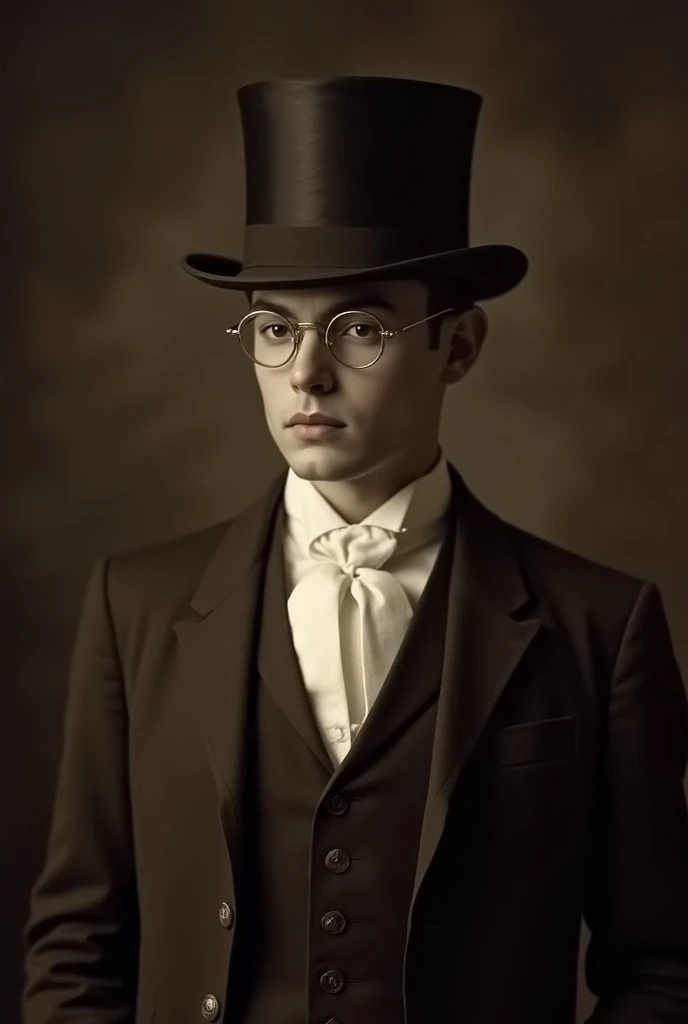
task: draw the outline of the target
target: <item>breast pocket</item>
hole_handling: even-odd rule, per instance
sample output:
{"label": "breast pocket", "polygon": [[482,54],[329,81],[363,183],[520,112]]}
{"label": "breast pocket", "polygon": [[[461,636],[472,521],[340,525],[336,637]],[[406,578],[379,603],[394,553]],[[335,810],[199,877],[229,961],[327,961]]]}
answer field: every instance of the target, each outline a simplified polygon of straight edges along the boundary
{"label": "breast pocket", "polygon": [[578,722],[576,716],[565,716],[521,723],[503,728],[496,732],[490,748],[490,760],[496,767],[508,767],[522,765],[567,761],[575,758],[578,752]]}

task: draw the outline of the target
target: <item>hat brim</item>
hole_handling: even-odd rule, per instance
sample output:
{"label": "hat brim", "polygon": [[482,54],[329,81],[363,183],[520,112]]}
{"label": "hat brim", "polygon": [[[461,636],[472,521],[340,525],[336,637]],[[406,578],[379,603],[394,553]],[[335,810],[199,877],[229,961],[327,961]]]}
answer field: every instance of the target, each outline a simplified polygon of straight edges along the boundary
{"label": "hat brim", "polygon": [[506,245],[486,245],[465,248],[438,253],[400,262],[367,268],[307,267],[263,267],[244,270],[240,261],[220,255],[195,253],[184,256],[180,266],[190,275],[211,286],[247,292],[262,288],[322,286],[343,282],[353,283],[368,280],[417,279],[435,278],[454,281],[475,302],[499,296],[511,290],[523,280],[528,270],[528,259],[520,249]]}

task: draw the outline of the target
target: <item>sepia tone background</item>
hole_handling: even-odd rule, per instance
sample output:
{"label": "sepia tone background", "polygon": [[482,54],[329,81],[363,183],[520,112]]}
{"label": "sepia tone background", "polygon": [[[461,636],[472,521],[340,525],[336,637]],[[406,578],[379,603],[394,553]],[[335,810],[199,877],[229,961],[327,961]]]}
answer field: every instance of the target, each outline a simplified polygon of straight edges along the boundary
{"label": "sepia tone background", "polygon": [[[476,494],[501,516],[573,550],[656,581],[662,588],[684,676],[688,677],[688,479],[686,475],[688,353],[686,61],[688,7],[680,0],[559,0],[319,0],[66,2],[29,1],[16,10],[3,66],[12,80],[4,91],[3,279],[6,310],[0,370],[4,447],[1,552],[2,608],[0,718],[0,1021],[16,1024],[21,977],[22,937],[29,888],[41,865],[59,752],[67,667],[86,574],[96,558],[224,519],[254,498],[282,464],[264,425],[250,362],[226,341],[224,329],[240,315],[242,300],[192,281],[178,267],[182,253],[201,249],[240,254],[244,188],[235,89],[246,80],[289,75],[384,74],[445,80],[485,94],[474,165],[472,241],[516,243],[531,256],[531,274],[514,293],[486,305],[492,329],[478,367],[448,398],[443,430],[444,447]],[[388,160],[393,168],[415,139],[402,139]],[[443,137],[428,145],[427,160],[443,160]],[[580,1019],[594,1006],[581,978]]]}

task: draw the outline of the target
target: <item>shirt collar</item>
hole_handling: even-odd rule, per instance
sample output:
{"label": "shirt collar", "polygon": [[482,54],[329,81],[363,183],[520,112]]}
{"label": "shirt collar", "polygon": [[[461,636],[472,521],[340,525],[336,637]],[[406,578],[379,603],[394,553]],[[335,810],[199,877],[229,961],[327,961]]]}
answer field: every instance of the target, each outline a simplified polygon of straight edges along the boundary
{"label": "shirt collar", "polygon": [[[379,526],[396,533],[407,534],[419,528],[425,529],[443,519],[449,507],[452,488],[446,459],[440,446],[437,462],[427,473],[407,484],[360,522],[365,525]],[[303,480],[291,468],[287,475],[283,498],[287,521],[298,533],[304,546],[308,548],[313,541],[326,532],[349,525],[318,491],[311,481]]]}

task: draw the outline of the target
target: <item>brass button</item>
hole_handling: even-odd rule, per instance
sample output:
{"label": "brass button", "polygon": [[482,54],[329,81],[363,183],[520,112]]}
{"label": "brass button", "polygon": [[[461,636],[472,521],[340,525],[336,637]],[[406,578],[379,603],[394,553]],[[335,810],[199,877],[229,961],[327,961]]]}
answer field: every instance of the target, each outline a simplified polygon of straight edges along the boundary
{"label": "brass button", "polygon": [[325,859],[325,864],[328,870],[338,874],[347,870],[350,865],[350,858],[343,850],[336,848],[328,852]]}
{"label": "brass button", "polygon": [[344,979],[342,973],[336,970],[328,970],[320,977],[320,985],[323,991],[333,994],[339,993],[344,987]]}
{"label": "brass button", "polygon": [[335,794],[330,796],[327,803],[327,807],[329,812],[334,815],[342,815],[348,808],[349,804],[347,799],[340,794]]}
{"label": "brass button", "polygon": [[228,929],[232,927],[234,918],[233,912],[230,906],[225,901],[220,905],[219,912],[220,920],[223,926]]}
{"label": "brass button", "polygon": [[216,1021],[220,1013],[220,1006],[219,1002],[215,996],[211,994],[205,996],[202,1003],[202,1014],[205,1019],[212,1022]]}
{"label": "brass button", "polygon": [[346,927],[347,922],[344,916],[339,911],[327,911],[321,919],[322,928],[329,934],[340,934]]}

